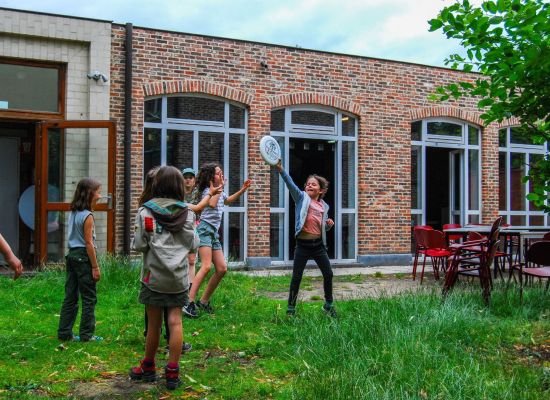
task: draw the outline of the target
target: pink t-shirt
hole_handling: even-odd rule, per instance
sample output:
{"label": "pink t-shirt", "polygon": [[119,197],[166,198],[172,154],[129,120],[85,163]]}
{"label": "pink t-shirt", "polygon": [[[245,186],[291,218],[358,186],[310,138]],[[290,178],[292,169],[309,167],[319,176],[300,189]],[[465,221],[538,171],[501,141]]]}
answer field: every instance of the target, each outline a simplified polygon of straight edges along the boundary
{"label": "pink t-shirt", "polygon": [[305,222],[302,231],[310,234],[317,235],[321,236],[321,228],[324,208],[322,202],[318,201],[312,199],[310,204]]}

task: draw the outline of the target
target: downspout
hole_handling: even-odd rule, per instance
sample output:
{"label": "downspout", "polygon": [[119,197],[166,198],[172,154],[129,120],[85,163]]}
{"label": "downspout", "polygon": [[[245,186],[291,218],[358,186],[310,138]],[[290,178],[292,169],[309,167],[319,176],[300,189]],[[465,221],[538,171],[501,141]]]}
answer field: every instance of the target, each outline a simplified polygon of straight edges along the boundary
{"label": "downspout", "polygon": [[130,213],[131,203],[131,147],[132,140],[131,135],[132,129],[132,98],[133,88],[132,83],[133,77],[132,73],[133,65],[133,59],[132,55],[133,51],[132,43],[133,35],[133,27],[131,23],[126,23],[125,64],[125,115],[124,124],[125,128],[124,135],[124,219],[123,254],[127,256],[130,254],[130,237],[131,217]]}

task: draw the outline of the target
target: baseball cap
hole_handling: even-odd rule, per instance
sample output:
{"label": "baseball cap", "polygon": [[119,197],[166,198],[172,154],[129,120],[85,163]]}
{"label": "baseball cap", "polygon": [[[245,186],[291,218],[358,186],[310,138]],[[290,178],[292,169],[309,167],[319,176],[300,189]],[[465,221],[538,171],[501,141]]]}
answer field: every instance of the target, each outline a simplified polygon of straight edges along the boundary
{"label": "baseball cap", "polygon": [[182,175],[189,174],[193,174],[191,175],[196,176],[195,170],[193,168],[187,167],[189,168],[184,168],[182,171]]}

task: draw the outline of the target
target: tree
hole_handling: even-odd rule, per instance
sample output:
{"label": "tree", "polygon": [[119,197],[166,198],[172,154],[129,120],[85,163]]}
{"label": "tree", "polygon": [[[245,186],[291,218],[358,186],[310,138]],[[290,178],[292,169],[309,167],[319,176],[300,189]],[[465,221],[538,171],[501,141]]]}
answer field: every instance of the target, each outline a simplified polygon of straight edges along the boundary
{"label": "tree", "polygon": [[[474,70],[480,73],[473,83],[467,82],[456,82],[438,88],[430,98],[441,101],[452,98],[457,99],[463,96],[474,96],[479,98],[478,105],[484,111],[481,117],[485,123],[500,122],[511,117],[518,118],[521,125],[519,130],[535,144],[550,143],[550,5],[548,0],[507,0],[483,1],[480,6],[474,6],[467,0],[458,0],[453,5],[443,8],[436,18],[429,21],[431,31],[441,30],[449,38],[458,39],[466,51],[466,55],[452,54],[445,61],[446,65],[469,72]],[[528,194],[527,198],[547,213],[550,213],[550,154],[546,155],[530,167],[529,176],[525,177],[525,181],[531,180],[532,192]]]}

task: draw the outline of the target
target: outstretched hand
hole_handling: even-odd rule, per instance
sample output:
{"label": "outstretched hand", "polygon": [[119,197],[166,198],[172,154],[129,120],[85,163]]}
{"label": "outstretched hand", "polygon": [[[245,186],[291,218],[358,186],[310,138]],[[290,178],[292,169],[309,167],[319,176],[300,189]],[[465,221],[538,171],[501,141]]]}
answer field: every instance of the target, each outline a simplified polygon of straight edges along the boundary
{"label": "outstretched hand", "polygon": [[252,183],[251,179],[246,179],[243,183],[242,190],[247,190],[251,185],[251,181]]}
{"label": "outstretched hand", "polygon": [[280,172],[284,171],[283,170],[282,164],[282,160],[280,158],[276,165],[273,166]]}

